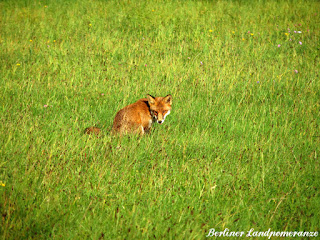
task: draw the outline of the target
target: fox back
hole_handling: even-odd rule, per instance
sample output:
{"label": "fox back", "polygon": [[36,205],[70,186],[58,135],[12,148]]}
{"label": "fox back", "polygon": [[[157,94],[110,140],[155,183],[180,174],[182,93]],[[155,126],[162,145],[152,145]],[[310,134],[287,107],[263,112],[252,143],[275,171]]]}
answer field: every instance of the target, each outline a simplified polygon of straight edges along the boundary
{"label": "fox back", "polygon": [[166,116],[170,114],[172,102],[172,96],[168,95],[164,97],[152,97],[151,95],[147,95],[147,98],[140,99],[136,102],[125,107],[118,111],[115,117],[113,125],[113,133],[119,133],[120,135],[128,133],[138,133],[142,135],[145,133],[149,132],[153,122],[161,124],[165,121]]}

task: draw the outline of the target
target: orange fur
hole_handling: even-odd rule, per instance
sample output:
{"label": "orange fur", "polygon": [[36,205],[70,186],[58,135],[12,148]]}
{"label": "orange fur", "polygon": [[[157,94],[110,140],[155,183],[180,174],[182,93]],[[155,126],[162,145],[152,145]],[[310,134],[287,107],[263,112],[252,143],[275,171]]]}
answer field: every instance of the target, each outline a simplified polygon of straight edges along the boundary
{"label": "orange fur", "polygon": [[[113,133],[117,133],[121,135],[129,133],[137,133],[142,135],[150,131],[152,123],[157,122],[161,125],[164,121],[166,116],[170,113],[172,102],[172,96],[168,95],[164,97],[152,97],[151,95],[147,95],[147,98],[140,99],[136,102],[125,107],[118,111],[115,117],[112,130]],[[99,134],[101,129],[94,127],[90,127],[85,130],[85,133],[90,134]]]}
{"label": "orange fur", "polygon": [[140,99],[136,102],[125,107],[118,112],[115,117],[113,125],[113,132],[122,134],[131,133],[138,133],[142,135],[150,130],[152,123],[158,121],[159,123],[163,123],[165,113],[171,110],[172,98],[170,94],[165,97],[152,97],[151,95],[147,95],[147,98]]}

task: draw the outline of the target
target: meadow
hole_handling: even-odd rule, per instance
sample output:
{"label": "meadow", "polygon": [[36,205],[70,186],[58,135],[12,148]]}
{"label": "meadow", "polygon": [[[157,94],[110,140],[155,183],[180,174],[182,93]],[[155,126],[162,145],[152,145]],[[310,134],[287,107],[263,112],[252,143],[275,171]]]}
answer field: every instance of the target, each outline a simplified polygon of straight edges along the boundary
{"label": "meadow", "polygon": [[[295,0],[287,1],[182,1],[94,0],[90,1],[10,0],[0,2],[0,239],[205,239],[211,229],[237,231],[299,231],[320,232],[320,111],[319,55],[320,51],[320,2]],[[163,125],[155,125],[151,133],[142,137],[128,136],[120,138],[109,133],[116,112],[123,107],[147,95],[162,96],[173,94],[173,109]],[[83,130],[90,126],[102,127],[103,133],[100,137],[84,135]]]}

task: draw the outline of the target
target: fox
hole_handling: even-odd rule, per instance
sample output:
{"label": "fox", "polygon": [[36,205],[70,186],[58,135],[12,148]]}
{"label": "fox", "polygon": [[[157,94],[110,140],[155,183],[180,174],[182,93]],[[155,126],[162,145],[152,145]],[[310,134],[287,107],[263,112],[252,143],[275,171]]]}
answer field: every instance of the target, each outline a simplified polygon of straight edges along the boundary
{"label": "fox", "polygon": [[[172,97],[170,94],[164,97],[154,97],[148,94],[147,94],[146,98],[139,99],[138,101],[123,108],[118,111],[115,116],[111,132],[115,134],[125,135],[131,133],[136,133],[140,135],[143,135],[150,132],[151,127],[153,123],[163,124],[166,118],[170,114],[172,107]],[[96,127],[90,127],[85,129],[85,134],[100,134],[101,130]]]}

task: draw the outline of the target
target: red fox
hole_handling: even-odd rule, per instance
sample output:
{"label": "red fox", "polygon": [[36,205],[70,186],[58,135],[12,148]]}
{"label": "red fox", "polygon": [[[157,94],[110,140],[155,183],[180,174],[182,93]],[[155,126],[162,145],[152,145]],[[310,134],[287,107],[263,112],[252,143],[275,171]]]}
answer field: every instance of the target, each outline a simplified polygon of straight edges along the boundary
{"label": "red fox", "polygon": [[[172,96],[168,95],[164,97],[154,97],[148,94],[146,98],[141,99],[136,102],[125,107],[118,111],[115,117],[113,124],[112,133],[118,133],[121,135],[129,133],[137,133],[142,135],[150,131],[153,122],[157,122],[160,124],[162,124],[167,116],[170,114],[172,102]],[[93,133],[98,135],[100,133],[100,129],[95,127],[90,127],[85,129],[85,133],[89,134]]]}

